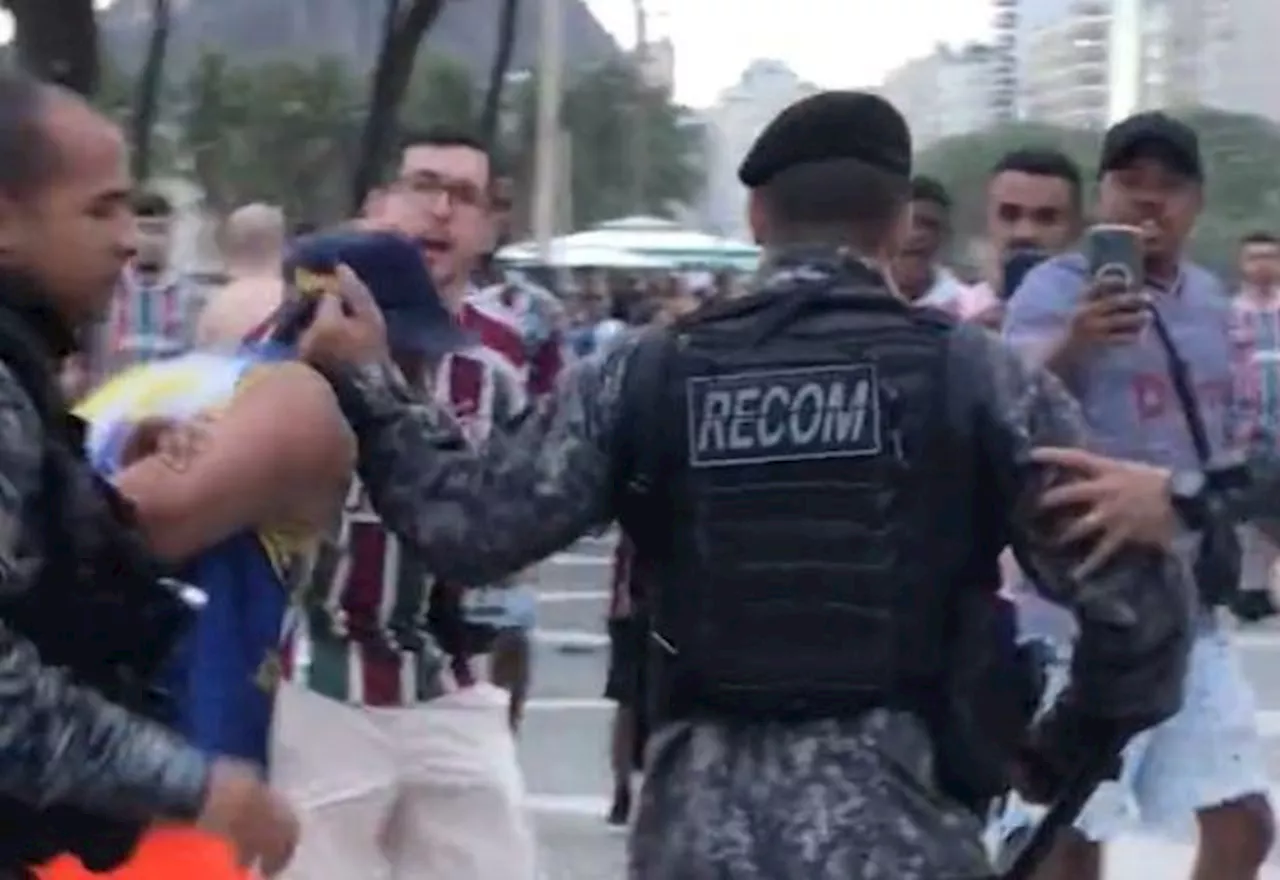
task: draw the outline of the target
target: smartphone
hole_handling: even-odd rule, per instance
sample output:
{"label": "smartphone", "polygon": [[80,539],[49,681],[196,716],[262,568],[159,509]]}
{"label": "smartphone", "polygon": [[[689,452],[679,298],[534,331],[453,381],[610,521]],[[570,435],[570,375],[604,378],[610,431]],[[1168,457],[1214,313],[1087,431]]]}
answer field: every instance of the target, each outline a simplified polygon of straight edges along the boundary
{"label": "smartphone", "polygon": [[1104,279],[1122,282],[1126,291],[1139,292],[1144,284],[1143,258],[1140,229],[1123,225],[1102,224],[1091,227],[1086,234],[1085,250],[1088,260],[1091,277],[1095,280]]}
{"label": "smartphone", "polygon": [[1010,251],[1005,255],[1002,265],[1002,272],[999,293],[1000,300],[1009,300],[1021,285],[1027,274],[1049,256],[1048,252],[1037,249],[1024,248]]}

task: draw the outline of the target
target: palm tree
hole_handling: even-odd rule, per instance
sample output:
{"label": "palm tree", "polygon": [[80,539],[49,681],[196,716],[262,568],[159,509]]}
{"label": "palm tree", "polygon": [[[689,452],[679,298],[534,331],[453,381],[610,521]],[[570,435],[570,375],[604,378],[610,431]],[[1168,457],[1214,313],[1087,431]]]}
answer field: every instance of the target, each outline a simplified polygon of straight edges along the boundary
{"label": "palm tree", "polygon": [[130,129],[132,145],[131,161],[134,180],[142,184],[149,179],[152,165],[152,136],[158,112],[164,72],[166,52],[171,30],[171,0],[152,0],[152,12],[151,31],[144,64],[137,83],[137,93]]}
{"label": "palm tree", "polygon": [[352,185],[351,211],[356,212],[364,205],[367,194],[375,185],[392,139],[397,113],[409,86],[417,50],[423,37],[435,22],[443,8],[445,0],[386,0],[381,45],[371,84],[369,102]]}
{"label": "palm tree", "polygon": [[481,114],[479,128],[482,137],[491,149],[498,141],[500,116],[504,89],[512,60],[517,32],[517,16],[519,8],[519,0],[504,0],[498,24],[497,41],[489,75],[489,79]]}

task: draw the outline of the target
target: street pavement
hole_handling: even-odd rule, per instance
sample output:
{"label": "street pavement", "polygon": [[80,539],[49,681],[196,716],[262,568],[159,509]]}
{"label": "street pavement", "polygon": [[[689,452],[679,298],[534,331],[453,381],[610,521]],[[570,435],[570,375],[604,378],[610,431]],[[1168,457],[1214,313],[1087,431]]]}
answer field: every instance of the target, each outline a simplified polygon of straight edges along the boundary
{"label": "street pavement", "polygon": [[[611,785],[609,766],[609,728],[613,707],[601,698],[608,658],[604,619],[614,537],[586,538],[569,552],[555,556],[539,569],[539,615],[533,689],[520,744],[531,810],[541,845],[542,880],[615,880],[624,876],[624,834],[608,827],[604,821]],[[1280,778],[1280,630],[1261,629],[1239,633],[1246,670],[1258,693],[1259,721],[1265,735],[1271,779]],[[1188,876],[1193,852],[1193,837],[1135,833],[1108,847],[1108,880]],[[1265,880],[1280,880],[1280,858],[1262,875]]]}

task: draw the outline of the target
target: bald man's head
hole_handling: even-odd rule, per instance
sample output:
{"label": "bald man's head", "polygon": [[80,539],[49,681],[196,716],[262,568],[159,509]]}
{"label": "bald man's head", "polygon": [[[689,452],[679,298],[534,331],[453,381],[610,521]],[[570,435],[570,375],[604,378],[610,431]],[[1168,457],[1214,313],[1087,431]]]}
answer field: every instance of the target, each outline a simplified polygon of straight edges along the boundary
{"label": "bald man's head", "polygon": [[224,230],[223,247],[228,266],[232,271],[275,272],[280,268],[287,239],[287,225],[283,211],[278,207],[262,203],[252,203],[237,209],[227,219]]}
{"label": "bald man's head", "polygon": [[136,229],[129,200],[131,189],[125,141],[121,129],[88,104],[83,98],[59,87],[40,83],[20,74],[2,73],[0,77],[0,267],[34,281],[57,309],[73,323],[99,318],[110,302],[122,268],[135,251]]}
{"label": "bald man's head", "polygon": [[68,104],[83,103],[77,96],[59,87],[47,84],[19,73],[0,73],[0,193],[11,199],[24,199],[43,188],[59,167],[59,152],[47,129],[46,116],[54,103]]}

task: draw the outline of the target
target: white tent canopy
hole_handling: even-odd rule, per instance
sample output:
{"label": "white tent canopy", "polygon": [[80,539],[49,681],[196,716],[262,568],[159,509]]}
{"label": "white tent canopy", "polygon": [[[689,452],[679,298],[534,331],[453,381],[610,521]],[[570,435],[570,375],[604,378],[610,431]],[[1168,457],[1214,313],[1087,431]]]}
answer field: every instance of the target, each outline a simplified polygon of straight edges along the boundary
{"label": "white tent canopy", "polygon": [[[629,251],[591,245],[577,246],[567,244],[562,240],[552,240],[548,264],[554,267],[571,269],[602,268],[644,270],[666,268],[667,264],[660,260]],[[497,255],[500,260],[515,266],[538,264],[544,262],[536,244],[524,242],[503,248]]]}
{"label": "white tent canopy", "polygon": [[[656,217],[634,216],[608,222],[584,231],[554,239],[552,243],[552,265],[571,265],[566,262],[557,262],[555,256],[586,253],[626,252],[646,258],[665,268],[728,268],[753,269],[759,257],[759,249],[753,245],[685,228],[674,222]],[[523,242],[499,252],[499,258],[508,259],[507,250],[517,254],[537,253],[537,246],[531,242]]]}

